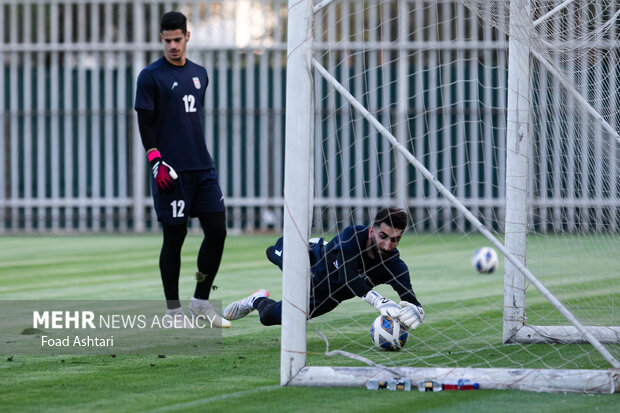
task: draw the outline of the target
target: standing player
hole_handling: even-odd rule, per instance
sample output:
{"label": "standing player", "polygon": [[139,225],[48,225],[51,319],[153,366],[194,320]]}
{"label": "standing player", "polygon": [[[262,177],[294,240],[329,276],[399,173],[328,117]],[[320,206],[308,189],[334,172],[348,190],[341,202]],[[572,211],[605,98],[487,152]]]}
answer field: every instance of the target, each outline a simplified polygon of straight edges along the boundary
{"label": "standing player", "polygon": [[159,264],[167,306],[166,314],[176,318],[184,317],[178,289],[181,260],[181,249],[187,233],[187,217],[198,217],[205,236],[198,253],[197,262],[197,282],[193,298],[188,307],[189,315],[208,317],[216,327],[229,327],[230,323],[219,316],[208,301],[211,288],[220,264],[226,235],[225,207],[214,163],[207,149],[203,131],[203,104],[208,81],[206,69],[186,59],[186,47],[190,37],[185,16],[181,13],[172,11],[161,16],[160,37],[164,47],[164,56],[143,69],[138,77],[135,106],[138,116],[140,134],[153,173],[152,192],[155,211],[163,229],[163,243],[160,254]]}
{"label": "standing player", "polygon": [[[413,290],[407,265],[400,258],[397,248],[407,224],[407,213],[399,209],[384,208],[378,212],[372,226],[348,226],[328,243],[322,241],[310,243],[310,261],[312,275],[308,318],[317,317],[334,309],[342,302],[355,296],[360,297],[380,311],[382,315],[389,316],[415,330],[424,319],[424,311]],[[223,311],[224,317],[230,320],[242,318],[255,309],[259,311],[261,324],[274,325],[281,324],[282,303],[268,298],[269,294],[264,288],[247,297],[229,304]],[[281,237],[275,244],[267,249],[267,258],[282,269],[283,241]],[[390,284],[401,298],[400,305],[374,291],[373,287],[382,284]]]}

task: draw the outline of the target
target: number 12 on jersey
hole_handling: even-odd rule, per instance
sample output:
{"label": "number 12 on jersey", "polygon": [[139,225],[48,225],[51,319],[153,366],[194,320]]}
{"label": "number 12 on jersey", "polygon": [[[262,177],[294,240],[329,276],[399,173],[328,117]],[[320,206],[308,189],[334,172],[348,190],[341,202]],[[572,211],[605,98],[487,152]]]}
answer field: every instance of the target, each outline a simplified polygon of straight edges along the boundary
{"label": "number 12 on jersey", "polygon": [[182,99],[183,99],[185,107],[185,111],[188,112],[196,112],[195,102],[195,98],[194,95],[184,95]]}
{"label": "number 12 on jersey", "polygon": [[172,216],[173,218],[177,218],[184,217],[184,212],[185,204],[184,200],[175,200],[170,203],[172,207]]}

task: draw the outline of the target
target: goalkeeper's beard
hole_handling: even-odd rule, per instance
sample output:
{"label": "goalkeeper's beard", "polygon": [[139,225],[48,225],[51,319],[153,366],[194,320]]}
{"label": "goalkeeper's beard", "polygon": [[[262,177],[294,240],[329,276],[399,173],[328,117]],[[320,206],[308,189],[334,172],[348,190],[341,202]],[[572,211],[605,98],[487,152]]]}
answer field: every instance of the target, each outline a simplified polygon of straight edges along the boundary
{"label": "goalkeeper's beard", "polygon": [[382,258],[386,256],[389,252],[381,249],[377,243],[374,239],[371,239],[370,251],[371,251],[376,258]]}

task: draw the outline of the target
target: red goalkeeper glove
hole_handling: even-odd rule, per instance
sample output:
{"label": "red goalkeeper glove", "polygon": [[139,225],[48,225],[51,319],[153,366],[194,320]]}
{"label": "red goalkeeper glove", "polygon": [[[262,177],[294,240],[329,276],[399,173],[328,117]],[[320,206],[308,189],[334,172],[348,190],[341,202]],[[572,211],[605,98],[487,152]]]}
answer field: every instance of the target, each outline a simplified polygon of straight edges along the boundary
{"label": "red goalkeeper glove", "polygon": [[158,189],[164,193],[167,193],[173,191],[175,187],[175,181],[178,177],[175,170],[172,167],[162,160],[160,153],[156,150],[155,150],[148,153],[148,157],[151,167],[154,180]]}

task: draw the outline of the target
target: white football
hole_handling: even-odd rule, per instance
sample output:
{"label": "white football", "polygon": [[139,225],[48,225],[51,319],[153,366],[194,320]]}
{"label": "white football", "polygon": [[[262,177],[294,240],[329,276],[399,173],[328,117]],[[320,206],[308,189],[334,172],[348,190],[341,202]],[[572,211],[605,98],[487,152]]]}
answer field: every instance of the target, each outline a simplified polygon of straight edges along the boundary
{"label": "white football", "polygon": [[389,317],[380,315],[375,319],[371,325],[370,331],[371,339],[374,345],[379,348],[388,351],[399,351],[406,343],[409,335],[408,330],[405,326],[400,324],[400,322]]}
{"label": "white football", "polygon": [[480,273],[493,273],[497,268],[499,264],[499,260],[497,252],[492,248],[488,247],[484,247],[475,251],[472,257],[471,263],[473,268]]}

